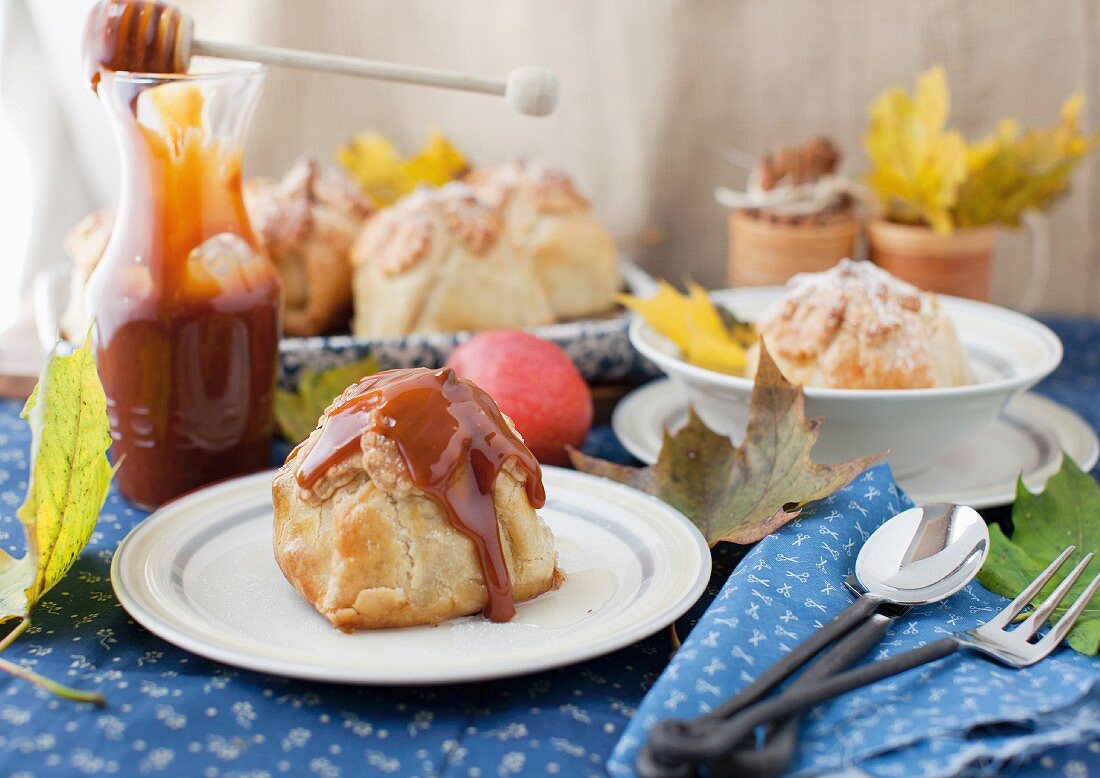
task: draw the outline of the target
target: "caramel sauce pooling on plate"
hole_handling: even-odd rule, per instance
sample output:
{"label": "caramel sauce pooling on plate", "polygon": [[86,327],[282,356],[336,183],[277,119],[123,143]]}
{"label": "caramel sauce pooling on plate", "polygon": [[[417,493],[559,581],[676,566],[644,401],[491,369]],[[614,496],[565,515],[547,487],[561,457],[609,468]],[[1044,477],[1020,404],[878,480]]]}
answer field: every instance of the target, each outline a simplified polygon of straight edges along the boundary
{"label": "caramel sauce pooling on plate", "polygon": [[83,42],[85,73],[93,89],[97,88],[102,70],[153,73],[185,73],[188,65],[183,59],[183,41],[181,36],[186,34],[186,18],[180,10],[159,2],[124,0],[102,0],[91,9],[86,21]]}
{"label": "caramel sauce pooling on plate", "polygon": [[514,458],[525,475],[525,488],[530,505],[538,509],[546,502],[539,463],[510,427],[491,397],[473,383],[459,379],[450,368],[435,370],[421,368],[386,371],[364,378],[344,393],[339,404],[323,420],[320,435],[301,463],[295,477],[300,487],[309,488],[332,466],[360,452],[362,435],[371,431],[395,442],[414,485],[441,505],[453,527],[474,542],[489,596],[484,615],[492,621],[508,621],[516,612],[493,501],[493,484],[507,461]]}

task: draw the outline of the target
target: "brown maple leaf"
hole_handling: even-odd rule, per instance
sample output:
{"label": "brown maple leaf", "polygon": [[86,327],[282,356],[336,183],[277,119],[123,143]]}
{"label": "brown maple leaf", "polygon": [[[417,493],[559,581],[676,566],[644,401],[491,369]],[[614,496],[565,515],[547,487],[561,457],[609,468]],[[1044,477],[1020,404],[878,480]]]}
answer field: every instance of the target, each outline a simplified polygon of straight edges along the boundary
{"label": "brown maple leaf", "polygon": [[805,419],[803,390],[785,379],[761,343],[759,366],[752,394],[746,436],[741,446],[734,446],[728,437],[710,430],[691,408],[687,424],[674,434],[666,430],[657,463],[641,468],[623,466],[569,450],[576,469],[618,481],[660,498],[690,518],[712,546],[721,541],[751,545],[798,515],[806,503],[824,498],[851,482],[866,468],[882,460],[885,454],[876,454],[841,463],[822,465],[811,460],[811,451],[818,438],[822,419]]}

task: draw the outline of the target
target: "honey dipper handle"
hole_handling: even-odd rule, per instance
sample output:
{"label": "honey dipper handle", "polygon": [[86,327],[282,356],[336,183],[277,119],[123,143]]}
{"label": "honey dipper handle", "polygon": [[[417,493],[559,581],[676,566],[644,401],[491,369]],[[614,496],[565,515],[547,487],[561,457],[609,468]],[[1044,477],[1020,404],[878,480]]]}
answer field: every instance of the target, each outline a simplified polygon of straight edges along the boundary
{"label": "honey dipper handle", "polygon": [[274,65],[294,67],[382,80],[504,96],[512,107],[521,113],[543,115],[550,113],[556,104],[557,80],[552,72],[539,68],[520,68],[510,73],[507,81],[401,64],[368,60],[347,56],[297,50],[254,44],[236,44],[195,39],[190,42],[190,54],[255,61]]}

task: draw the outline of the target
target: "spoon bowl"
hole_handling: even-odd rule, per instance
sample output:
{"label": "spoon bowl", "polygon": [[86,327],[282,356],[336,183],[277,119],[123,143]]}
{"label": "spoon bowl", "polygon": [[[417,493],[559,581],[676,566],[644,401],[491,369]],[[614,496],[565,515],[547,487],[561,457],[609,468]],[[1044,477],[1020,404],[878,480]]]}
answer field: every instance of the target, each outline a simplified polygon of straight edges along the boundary
{"label": "spoon bowl", "polygon": [[912,508],[896,515],[882,525],[867,539],[856,560],[855,577],[862,590],[869,595],[900,605],[916,605],[937,602],[957,593],[972,580],[986,559],[990,543],[987,525],[973,508],[943,503],[934,503]]}

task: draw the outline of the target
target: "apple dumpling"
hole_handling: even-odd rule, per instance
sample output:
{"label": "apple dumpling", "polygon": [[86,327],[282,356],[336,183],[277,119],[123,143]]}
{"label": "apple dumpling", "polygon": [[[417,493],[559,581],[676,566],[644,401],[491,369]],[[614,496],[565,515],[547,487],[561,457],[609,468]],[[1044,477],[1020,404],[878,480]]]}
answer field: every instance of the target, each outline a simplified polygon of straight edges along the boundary
{"label": "apple dumpling", "polygon": [[273,481],[275,557],[286,578],[320,613],[342,630],[430,624],[482,611],[489,620],[505,622],[515,614],[515,602],[530,599],[557,585],[559,577],[551,532],[535,512],[545,501],[539,465],[490,396],[449,369],[416,369],[390,370],[366,377],[346,390],[327,409],[315,431],[291,453]]}
{"label": "apple dumpling", "polygon": [[352,332],[365,337],[400,336],[416,333],[487,329],[510,329],[552,323],[554,317],[545,292],[536,275],[531,252],[520,249],[505,231],[498,215],[462,183],[454,181],[439,189],[421,188],[368,219],[353,248],[352,257],[355,268],[355,315]]}
{"label": "apple dumpling", "polygon": [[571,179],[563,172],[536,161],[516,161],[505,165],[474,170],[466,179],[481,198],[500,214],[506,230],[516,244],[532,253],[536,273],[547,294],[554,316],[558,319],[570,319],[603,314],[613,309],[615,295],[622,286],[614,243],[605,228],[593,213],[588,202],[575,188]]}
{"label": "apple dumpling", "polygon": [[[782,373],[790,381],[805,386],[856,389],[906,389],[957,386],[969,383],[973,380],[965,352],[948,315],[934,294],[923,292],[870,263],[844,260],[826,272],[798,275],[789,280],[787,292],[757,324],[757,330]],[[750,370],[754,372],[758,346],[749,353]]]}
{"label": "apple dumpling", "polygon": [[284,328],[287,335],[310,336],[344,329],[351,314],[352,301],[350,251],[362,222],[373,209],[355,182],[337,168],[322,165],[313,159],[300,159],[280,181],[261,178],[250,179],[244,186],[245,201],[252,225],[274,264],[284,286],[285,300]]}

